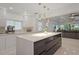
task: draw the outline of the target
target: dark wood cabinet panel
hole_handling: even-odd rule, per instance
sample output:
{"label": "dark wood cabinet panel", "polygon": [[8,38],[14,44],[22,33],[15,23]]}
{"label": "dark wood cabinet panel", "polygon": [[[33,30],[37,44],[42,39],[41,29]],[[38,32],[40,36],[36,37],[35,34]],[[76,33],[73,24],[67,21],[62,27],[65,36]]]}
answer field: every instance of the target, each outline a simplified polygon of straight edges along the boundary
{"label": "dark wood cabinet panel", "polygon": [[45,49],[45,42],[46,40],[44,38],[43,40],[35,42],[34,45],[34,54],[37,54],[35,55],[42,53]]}
{"label": "dark wood cabinet panel", "polygon": [[78,39],[79,39],[79,32],[62,32],[62,37],[67,38]]}
{"label": "dark wood cabinet panel", "polygon": [[75,35],[76,39],[79,39],[79,33],[76,33],[76,37]]}
{"label": "dark wood cabinet panel", "polygon": [[59,35],[52,36],[42,40],[34,43],[34,54],[37,55],[51,55],[55,53],[60,46],[61,48],[61,34],[57,34]]}
{"label": "dark wood cabinet panel", "polygon": [[55,53],[61,45],[58,43],[53,46],[48,50],[46,52],[47,55],[51,55]]}

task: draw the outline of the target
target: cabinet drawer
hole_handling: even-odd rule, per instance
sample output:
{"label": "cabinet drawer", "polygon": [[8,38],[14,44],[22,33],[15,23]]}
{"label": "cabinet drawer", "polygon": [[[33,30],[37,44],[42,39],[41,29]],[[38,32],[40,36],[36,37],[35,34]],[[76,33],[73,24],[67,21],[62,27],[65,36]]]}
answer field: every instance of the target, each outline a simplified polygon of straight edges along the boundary
{"label": "cabinet drawer", "polygon": [[47,56],[48,55],[50,55],[54,54],[55,51],[53,50],[55,49],[53,45],[49,50],[46,51]]}
{"label": "cabinet drawer", "polygon": [[48,37],[50,38],[46,38],[46,40],[45,44],[49,44],[49,43],[54,41],[55,40],[54,37]]}
{"label": "cabinet drawer", "polygon": [[34,54],[37,54],[35,55],[42,53],[45,49],[45,40],[40,40],[42,41],[35,42],[34,45]]}
{"label": "cabinet drawer", "polygon": [[54,38],[56,39],[62,36],[61,35],[60,33],[59,35],[55,35]]}
{"label": "cabinet drawer", "polygon": [[47,44],[54,41],[61,39],[61,34],[57,35],[47,38],[46,43]]}
{"label": "cabinet drawer", "polygon": [[76,33],[76,34],[75,38],[78,39],[79,39],[79,33]]}
{"label": "cabinet drawer", "polygon": [[47,55],[51,55],[55,53],[61,45],[60,44],[59,42],[53,46],[48,50],[46,52]]}
{"label": "cabinet drawer", "polygon": [[56,42],[54,41],[49,42],[51,43],[46,44],[46,50],[50,49],[50,48],[56,44]]}
{"label": "cabinet drawer", "polygon": [[46,51],[44,50],[43,52],[38,55],[46,55]]}
{"label": "cabinet drawer", "polygon": [[49,43],[47,42],[46,45],[46,50],[50,49],[50,48],[56,44],[58,43],[56,42],[61,42],[61,38],[59,37],[53,40],[48,39],[48,40],[46,41],[50,40],[48,41],[51,41]]}
{"label": "cabinet drawer", "polygon": [[41,54],[45,49],[45,46],[40,46],[38,47],[34,47],[34,54],[37,55]]}
{"label": "cabinet drawer", "polygon": [[46,39],[41,40],[36,42],[34,42],[34,47],[38,47],[44,45],[45,45]]}

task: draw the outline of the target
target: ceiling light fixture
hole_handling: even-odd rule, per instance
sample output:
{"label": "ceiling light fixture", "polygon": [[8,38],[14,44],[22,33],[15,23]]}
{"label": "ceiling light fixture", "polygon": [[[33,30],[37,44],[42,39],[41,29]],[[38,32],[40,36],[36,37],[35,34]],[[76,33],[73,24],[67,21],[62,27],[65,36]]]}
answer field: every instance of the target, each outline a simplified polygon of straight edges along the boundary
{"label": "ceiling light fixture", "polygon": [[10,10],[13,10],[13,7],[9,7]]}
{"label": "ceiling light fixture", "polygon": [[50,10],[48,7],[47,10]]}
{"label": "ceiling light fixture", "polygon": [[43,6],[43,8],[46,8],[46,6]]}
{"label": "ceiling light fixture", "polygon": [[38,3],[38,5],[41,5],[41,3]]}

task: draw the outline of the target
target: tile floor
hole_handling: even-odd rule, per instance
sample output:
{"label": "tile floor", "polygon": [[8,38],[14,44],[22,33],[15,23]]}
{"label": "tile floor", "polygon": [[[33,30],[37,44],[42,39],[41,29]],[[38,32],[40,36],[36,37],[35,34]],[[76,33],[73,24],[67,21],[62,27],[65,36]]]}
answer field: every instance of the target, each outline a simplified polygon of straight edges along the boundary
{"label": "tile floor", "polygon": [[61,47],[56,51],[55,55],[79,55],[79,40],[77,39],[66,38],[62,38],[62,47]]}

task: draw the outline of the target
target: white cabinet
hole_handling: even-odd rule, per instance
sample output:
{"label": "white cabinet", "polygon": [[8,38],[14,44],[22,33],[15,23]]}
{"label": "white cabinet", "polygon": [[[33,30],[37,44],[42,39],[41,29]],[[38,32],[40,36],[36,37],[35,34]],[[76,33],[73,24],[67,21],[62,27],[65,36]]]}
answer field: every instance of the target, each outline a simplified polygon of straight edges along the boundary
{"label": "white cabinet", "polygon": [[13,55],[11,54],[16,54],[16,36],[14,35],[2,35],[4,36],[0,36],[0,55],[11,55],[9,54]]}
{"label": "white cabinet", "polygon": [[11,48],[9,49],[14,48],[16,47],[16,37],[14,36],[7,36],[6,39],[6,49],[7,49]]}
{"label": "white cabinet", "polygon": [[0,37],[0,51],[6,50],[5,49],[5,41],[4,37]]}
{"label": "white cabinet", "polygon": [[0,55],[6,54],[5,53],[5,47],[6,49],[5,44],[5,39],[3,38],[6,38],[1,36],[0,39]]}

